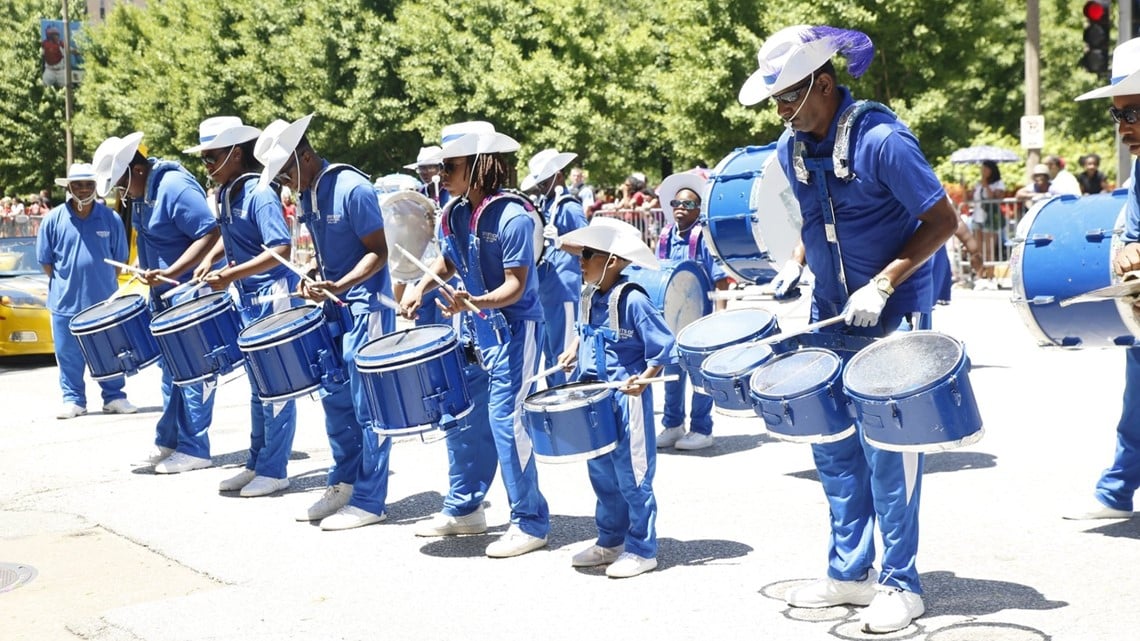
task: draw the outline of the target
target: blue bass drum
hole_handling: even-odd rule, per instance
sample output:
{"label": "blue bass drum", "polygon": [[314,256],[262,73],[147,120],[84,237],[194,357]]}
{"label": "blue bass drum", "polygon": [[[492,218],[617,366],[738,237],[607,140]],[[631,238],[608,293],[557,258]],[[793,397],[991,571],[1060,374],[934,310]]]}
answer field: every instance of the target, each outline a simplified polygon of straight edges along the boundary
{"label": "blue bass drum", "polygon": [[799,207],[786,176],[780,168],[775,152],[776,142],[763,146],[752,146],[736,149],[717,164],[710,177],[702,207],[702,217],[706,223],[705,234],[711,251],[720,257],[727,271],[737,280],[755,284],[762,284],[771,281],[799,243],[802,220]]}
{"label": "blue bass drum", "polygon": [[94,380],[99,381],[137,373],[141,369],[156,362],[161,354],[158,344],[150,332],[151,315],[145,297],[135,294],[131,294],[93,305],[75,315],[69,323],[69,327],[79,343],[82,353]]}
{"label": "blue bass drum", "polygon": [[596,383],[572,383],[544,390],[528,396],[522,404],[523,422],[531,436],[536,460],[548,463],[568,463],[587,460],[611,452],[616,448],[618,429],[613,389],[595,389]]}
{"label": "blue bass drum", "polygon": [[222,291],[195,298],[165,310],[152,319],[150,329],[162,352],[165,365],[170,371],[175,384],[188,385],[231,372],[244,362],[244,356],[236,344],[241,326],[241,318],[228,293]]}
{"label": "blue bass drum", "polygon": [[756,414],[763,418],[768,432],[774,437],[787,441],[814,444],[835,442],[853,436],[856,432],[841,381],[844,361],[835,353],[826,349],[809,347],[782,354],[755,370],[750,380],[750,396]]}
{"label": "blue bass drum", "polygon": [[472,410],[471,398],[464,373],[465,360],[454,329],[446,325],[426,325],[388,334],[367,343],[357,351],[355,361],[374,422],[370,427],[379,434],[389,436],[417,434],[434,429],[438,426],[449,427]]}
{"label": "blue bass drum", "polygon": [[982,421],[968,375],[970,366],[963,344],[951,337],[934,331],[914,331],[896,334],[880,340],[853,356],[844,370],[843,383],[866,441],[880,449],[903,452],[936,452],[973,444],[983,437]]}
{"label": "blue bass drum", "polygon": [[751,342],[780,332],[776,317],[769,312],[756,308],[742,308],[722,311],[699,319],[675,333],[680,366],[690,377],[693,388],[700,393],[709,394],[705,388],[702,366],[705,360],[715,352],[727,347]]}
{"label": "blue bass drum", "polygon": [[251,324],[241,331],[238,338],[238,348],[245,353],[248,374],[259,397],[265,403],[284,401],[319,389],[336,390],[347,381],[347,373],[343,365],[340,348],[335,342],[323,307],[315,305],[304,305],[273,314]]}
{"label": "blue bass drum", "polygon": [[671,261],[662,259],[659,270],[653,270],[634,265],[629,266],[622,272],[629,280],[642,286],[655,306],[662,311],[667,325],[675,334],[688,325],[712,311],[712,304],[707,294],[714,289],[710,277],[698,262],[691,260]]}
{"label": "blue bass drum", "polygon": [[1123,230],[1127,190],[1118,190],[1111,194],[1100,194],[1081,197],[1063,196],[1051,199],[1032,208],[1018,226],[1024,236],[1013,249],[1010,261],[1015,307],[1033,336],[1042,346],[1085,347],[1132,346],[1140,333],[1140,325],[1128,298],[1083,303],[1062,307],[1060,301],[1120,282],[1120,278],[1113,273],[1112,260],[1125,242],[1118,230]]}

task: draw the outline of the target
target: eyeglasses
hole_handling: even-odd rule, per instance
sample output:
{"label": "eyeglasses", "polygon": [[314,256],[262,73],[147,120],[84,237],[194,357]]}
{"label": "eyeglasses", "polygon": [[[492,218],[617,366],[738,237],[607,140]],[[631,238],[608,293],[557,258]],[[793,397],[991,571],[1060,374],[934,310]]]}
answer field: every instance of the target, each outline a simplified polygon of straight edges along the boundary
{"label": "eyeglasses", "polygon": [[791,104],[797,102],[807,93],[805,89],[810,92],[810,88],[813,83],[814,77],[810,77],[806,82],[802,82],[796,86],[782,93],[773,96],[774,100],[787,104]]}
{"label": "eyeglasses", "polygon": [[1137,124],[1140,120],[1140,107],[1127,107],[1123,109],[1118,109],[1115,107],[1109,107],[1108,110],[1111,117],[1115,123],[1119,123],[1123,121],[1131,125]]}
{"label": "eyeglasses", "polygon": [[700,207],[700,203],[698,201],[690,200],[679,200],[675,199],[670,201],[670,206],[675,209],[677,208],[690,209],[696,209]]}
{"label": "eyeglasses", "polygon": [[583,247],[581,251],[581,256],[582,260],[587,261],[591,260],[594,257],[600,255],[605,255],[605,253],[588,247]]}
{"label": "eyeglasses", "polygon": [[442,163],[442,173],[447,174],[451,174],[464,165],[464,161],[446,161]]}
{"label": "eyeglasses", "polygon": [[201,154],[200,159],[204,165],[212,165],[216,164],[219,160],[221,156],[220,152],[213,154],[209,154],[205,153]]}

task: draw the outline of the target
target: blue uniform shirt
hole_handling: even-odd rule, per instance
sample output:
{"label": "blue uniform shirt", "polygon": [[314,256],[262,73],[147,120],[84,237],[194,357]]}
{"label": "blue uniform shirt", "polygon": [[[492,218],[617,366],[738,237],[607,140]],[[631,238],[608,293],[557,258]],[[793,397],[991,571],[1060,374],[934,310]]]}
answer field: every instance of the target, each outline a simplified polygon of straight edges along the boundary
{"label": "blue uniform shirt", "polygon": [[[498,309],[508,322],[529,320],[542,321],[543,315],[539,299],[537,276],[534,262],[534,220],[521,204],[504,197],[488,204],[481,213],[478,222],[478,260],[486,291],[492,291],[505,283],[505,269],[523,266],[528,268],[522,296],[514,304]],[[472,211],[470,203],[464,200],[455,203],[450,210],[450,232],[456,240],[461,261],[466,259],[470,242],[470,224]]]}
{"label": "blue uniform shirt", "polygon": [[[351,271],[369,251],[360,239],[383,228],[383,219],[374,188],[367,177],[350,168],[345,168],[326,173],[329,163],[325,160],[321,170],[322,174],[311,188],[300,195],[300,204],[318,251],[325,279],[336,281]],[[339,297],[349,303],[354,313],[382,310],[379,294],[391,296],[391,285],[388,267],[384,265],[380,270]],[[313,210],[312,193],[316,189],[317,211]]]}
{"label": "blue uniform shirt", "polygon": [[[565,302],[575,302],[579,300],[582,282],[579,258],[563,250],[547,245],[542,264],[537,267],[541,298],[544,306],[557,306]],[[556,198],[548,201],[545,207],[545,219],[558,229],[559,236],[586,226],[587,222],[581,203],[573,198]]]}
{"label": "blue uniform shirt", "polygon": [[[145,269],[163,269],[176,262],[190,245],[213,230],[218,225],[208,204],[205,192],[192,175],[175,161],[153,159],[149,160],[151,167],[144,197],[132,203],[132,219],[137,238],[139,265]],[[170,286],[161,286],[151,289],[157,295]],[[193,272],[188,271],[180,277],[188,278]]]}
{"label": "blue uniform shirt", "polygon": [[1137,175],[1140,174],[1140,158],[1133,161],[1131,177],[1131,185],[1129,188],[1129,196],[1126,200],[1126,205],[1125,227],[1123,239],[1127,242],[1140,242],[1140,185],[1137,184]]}
{"label": "blue uniform shirt", "polygon": [[[633,375],[642,373],[648,366],[662,366],[675,363],[677,359],[674,335],[665,323],[661,311],[656,308],[645,293],[634,287],[627,287],[623,302],[618,310],[618,336],[616,341],[605,340],[605,373],[599,375],[596,364],[596,340],[589,337],[582,337],[579,344],[578,366],[583,378],[610,381],[624,380]],[[609,327],[609,309],[610,297],[618,288],[616,284],[605,292],[596,292],[590,300],[589,323],[595,329]],[[618,282],[627,282],[624,277]]]}
{"label": "blue uniform shirt", "polygon": [[[817,143],[809,133],[785,131],[778,143],[778,158],[799,202],[803,219],[801,237],[805,246],[807,262],[815,277],[813,296],[838,306],[848,295],[866,284],[896,257],[920,224],[917,217],[945,197],[945,190],[924,157],[914,136],[903,123],[881,111],[867,111],[853,129],[850,156],[854,178],[848,182],[837,178],[832,170],[826,171],[826,184],[834,210],[840,249],[849,291],[844,294],[825,234],[823,206],[815,172],[807,185],[797,180],[793,166],[794,142],[805,143],[805,158],[831,158],[834,148],[839,117],[854,101],[846,87],[840,87],[841,97],[839,108],[825,138]],[[927,261],[905,281],[896,287],[883,312],[884,316],[930,311],[932,304],[931,264]]]}
{"label": "blue uniform shirt", "polygon": [[73,315],[111,296],[117,288],[116,268],[103,261],[106,257],[119,262],[127,262],[129,252],[123,224],[118,215],[104,204],[95,203],[89,215],[82,219],[75,215],[70,200],[51,210],[41,223],[37,237],[36,252],[38,262],[52,267],[47,306],[52,312],[63,315]]}
{"label": "blue uniform shirt", "polygon": [[[285,223],[282,204],[276,193],[268,186],[259,189],[257,175],[238,184],[237,193],[231,193],[237,180],[222,187],[218,194],[218,210],[227,263],[244,263],[263,253],[262,244],[268,247],[287,246],[291,244],[291,235]],[[256,292],[278,279],[287,278],[292,272],[285,266],[275,262],[273,269],[236,281],[238,286],[246,294]]]}
{"label": "blue uniform shirt", "polygon": [[714,284],[727,276],[720,262],[708,248],[703,234],[696,240],[695,256],[690,256],[690,235],[696,226],[692,226],[684,234],[680,233],[675,223],[669,226],[665,259],[677,261],[682,260],[695,260],[704,267],[711,280]]}

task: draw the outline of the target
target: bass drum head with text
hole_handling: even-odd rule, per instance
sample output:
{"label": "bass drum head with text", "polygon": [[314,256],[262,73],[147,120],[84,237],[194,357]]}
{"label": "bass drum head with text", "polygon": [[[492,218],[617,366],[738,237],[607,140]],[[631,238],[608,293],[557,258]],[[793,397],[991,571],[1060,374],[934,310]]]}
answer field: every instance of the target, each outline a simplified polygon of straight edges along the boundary
{"label": "bass drum head with text", "polygon": [[417,191],[404,190],[380,194],[379,197],[388,249],[388,266],[393,280],[406,282],[418,280],[422,274],[421,270],[405,256],[395,248],[397,244],[422,260],[435,258],[427,254],[429,247],[434,246],[435,234],[435,204],[428,198]]}
{"label": "bass drum head with text", "polygon": [[799,206],[786,176],[780,167],[775,152],[776,142],[761,147],[753,146],[736,149],[718,163],[709,179],[702,205],[702,217],[706,222],[706,235],[712,251],[722,260],[726,269],[738,280],[755,284],[762,284],[771,281],[799,243],[802,220]]}

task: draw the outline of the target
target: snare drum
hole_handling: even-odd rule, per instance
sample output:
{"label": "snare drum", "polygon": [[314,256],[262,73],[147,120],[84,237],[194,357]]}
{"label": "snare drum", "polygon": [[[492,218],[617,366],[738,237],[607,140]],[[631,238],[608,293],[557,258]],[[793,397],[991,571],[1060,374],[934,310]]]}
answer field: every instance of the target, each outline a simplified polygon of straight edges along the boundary
{"label": "snare drum", "polygon": [[369,342],[359,349],[355,358],[373,421],[370,426],[378,434],[389,436],[416,434],[433,429],[438,425],[448,428],[473,409],[464,373],[465,359],[454,330],[448,325],[425,325],[388,334]]}
{"label": "snare drum", "polygon": [[135,294],[130,294],[105,302],[100,302],[76,314],[69,323],[70,330],[76,337],[93,379],[99,381],[136,373],[141,369],[156,362],[162,353],[149,328],[151,317],[145,297]]}
{"label": "snare drum", "polygon": [[753,371],[773,358],[775,354],[772,346],[760,343],[753,342],[721,348],[705,358],[700,368],[705,391],[712,399],[719,412],[729,415],[740,416],[751,416],[755,415],[749,392],[749,380]]}
{"label": "snare drum", "polygon": [[172,307],[155,316],[150,324],[150,330],[157,342],[175,384],[188,385],[228,373],[243,363],[244,357],[236,343],[241,327],[241,318],[228,293],[221,291],[201,296]]}
{"label": "snare drum", "polygon": [[707,295],[713,288],[710,277],[698,262],[690,260],[675,261],[661,260],[659,270],[653,270],[634,265],[629,266],[622,272],[629,280],[642,286],[656,308],[662,310],[666,324],[675,334],[694,321],[712,312],[712,304]]}
{"label": "snare drum", "polygon": [[852,436],[856,432],[841,381],[843,362],[837,354],[827,349],[809,347],[779,355],[755,370],[749,382],[750,395],[755,413],[763,419],[769,433],[776,438],[793,442],[817,444],[835,442]]}
{"label": "snare drum", "polygon": [[982,421],[968,376],[970,365],[963,344],[951,337],[934,331],[915,331],[896,334],[881,340],[852,357],[843,373],[843,382],[866,441],[881,449],[904,452],[932,452],[952,449],[977,442],[983,436]]}
{"label": "snare drum", "polygon": [[309,393],[320,388],[335,390],[347,381],[347,374],[342,361],[341,350],[334,340],[329,328],[323,307],[315,305],[304,305],[270,315],[251,324],[240,332],[237,343],[240,350],[245,354],[248,371],[259,398],[266,403],[282,401]]}
{"label": "snare drum", "polygon": [[568,463],[591,459],[613,451],[616,447],[618,431],[614,393],[613,389],[580,390],[576,389],[593,383],[570,383],[541,391],[527,397],[522,405],[523,421],[531,436],[536,459],[548,463]]}
{"label": "snare drum", "polygon": [[701,367],[706,358],[716,351],[731,346],[751,342],[779,332],[779,327],[776,317],[767,311],[755,307],[721,311],[696,320],[677,332],[676,339],[680,365],[690,377],[692,386],[696,391],[706,394]]}
{"label": "snare drum", "polygon": [[799,206],[785,174],[780,168],[775,152],[776,142],[760,147],[753,146],[736,149],[717,164],[710,177],[702,208],[702,216],[706,222],[706,236],[711,251],[720,257],[725,267],[737,280],[759,284],[771,281],[799,243],[802,220]]}
{"label": "snare drum", "polygon": [[1123,230],[1127,190],[1119,190],[1111,194],[1100,194],[1081,197],[1063,196],[1051,199],[1032,208],[1019,226],[1026,234],[1014,248],[1010,261],[1015,306],[1026,325],[1039,344],[1046,346],[1082,347],[1132,346],[1140,332],[1140,323],[1134,313],[1130,299],[1106,300],[1060,307],[1062,300],[1119,282],[1112,268],[1112,260],[1125,242],[1118,230]]}

